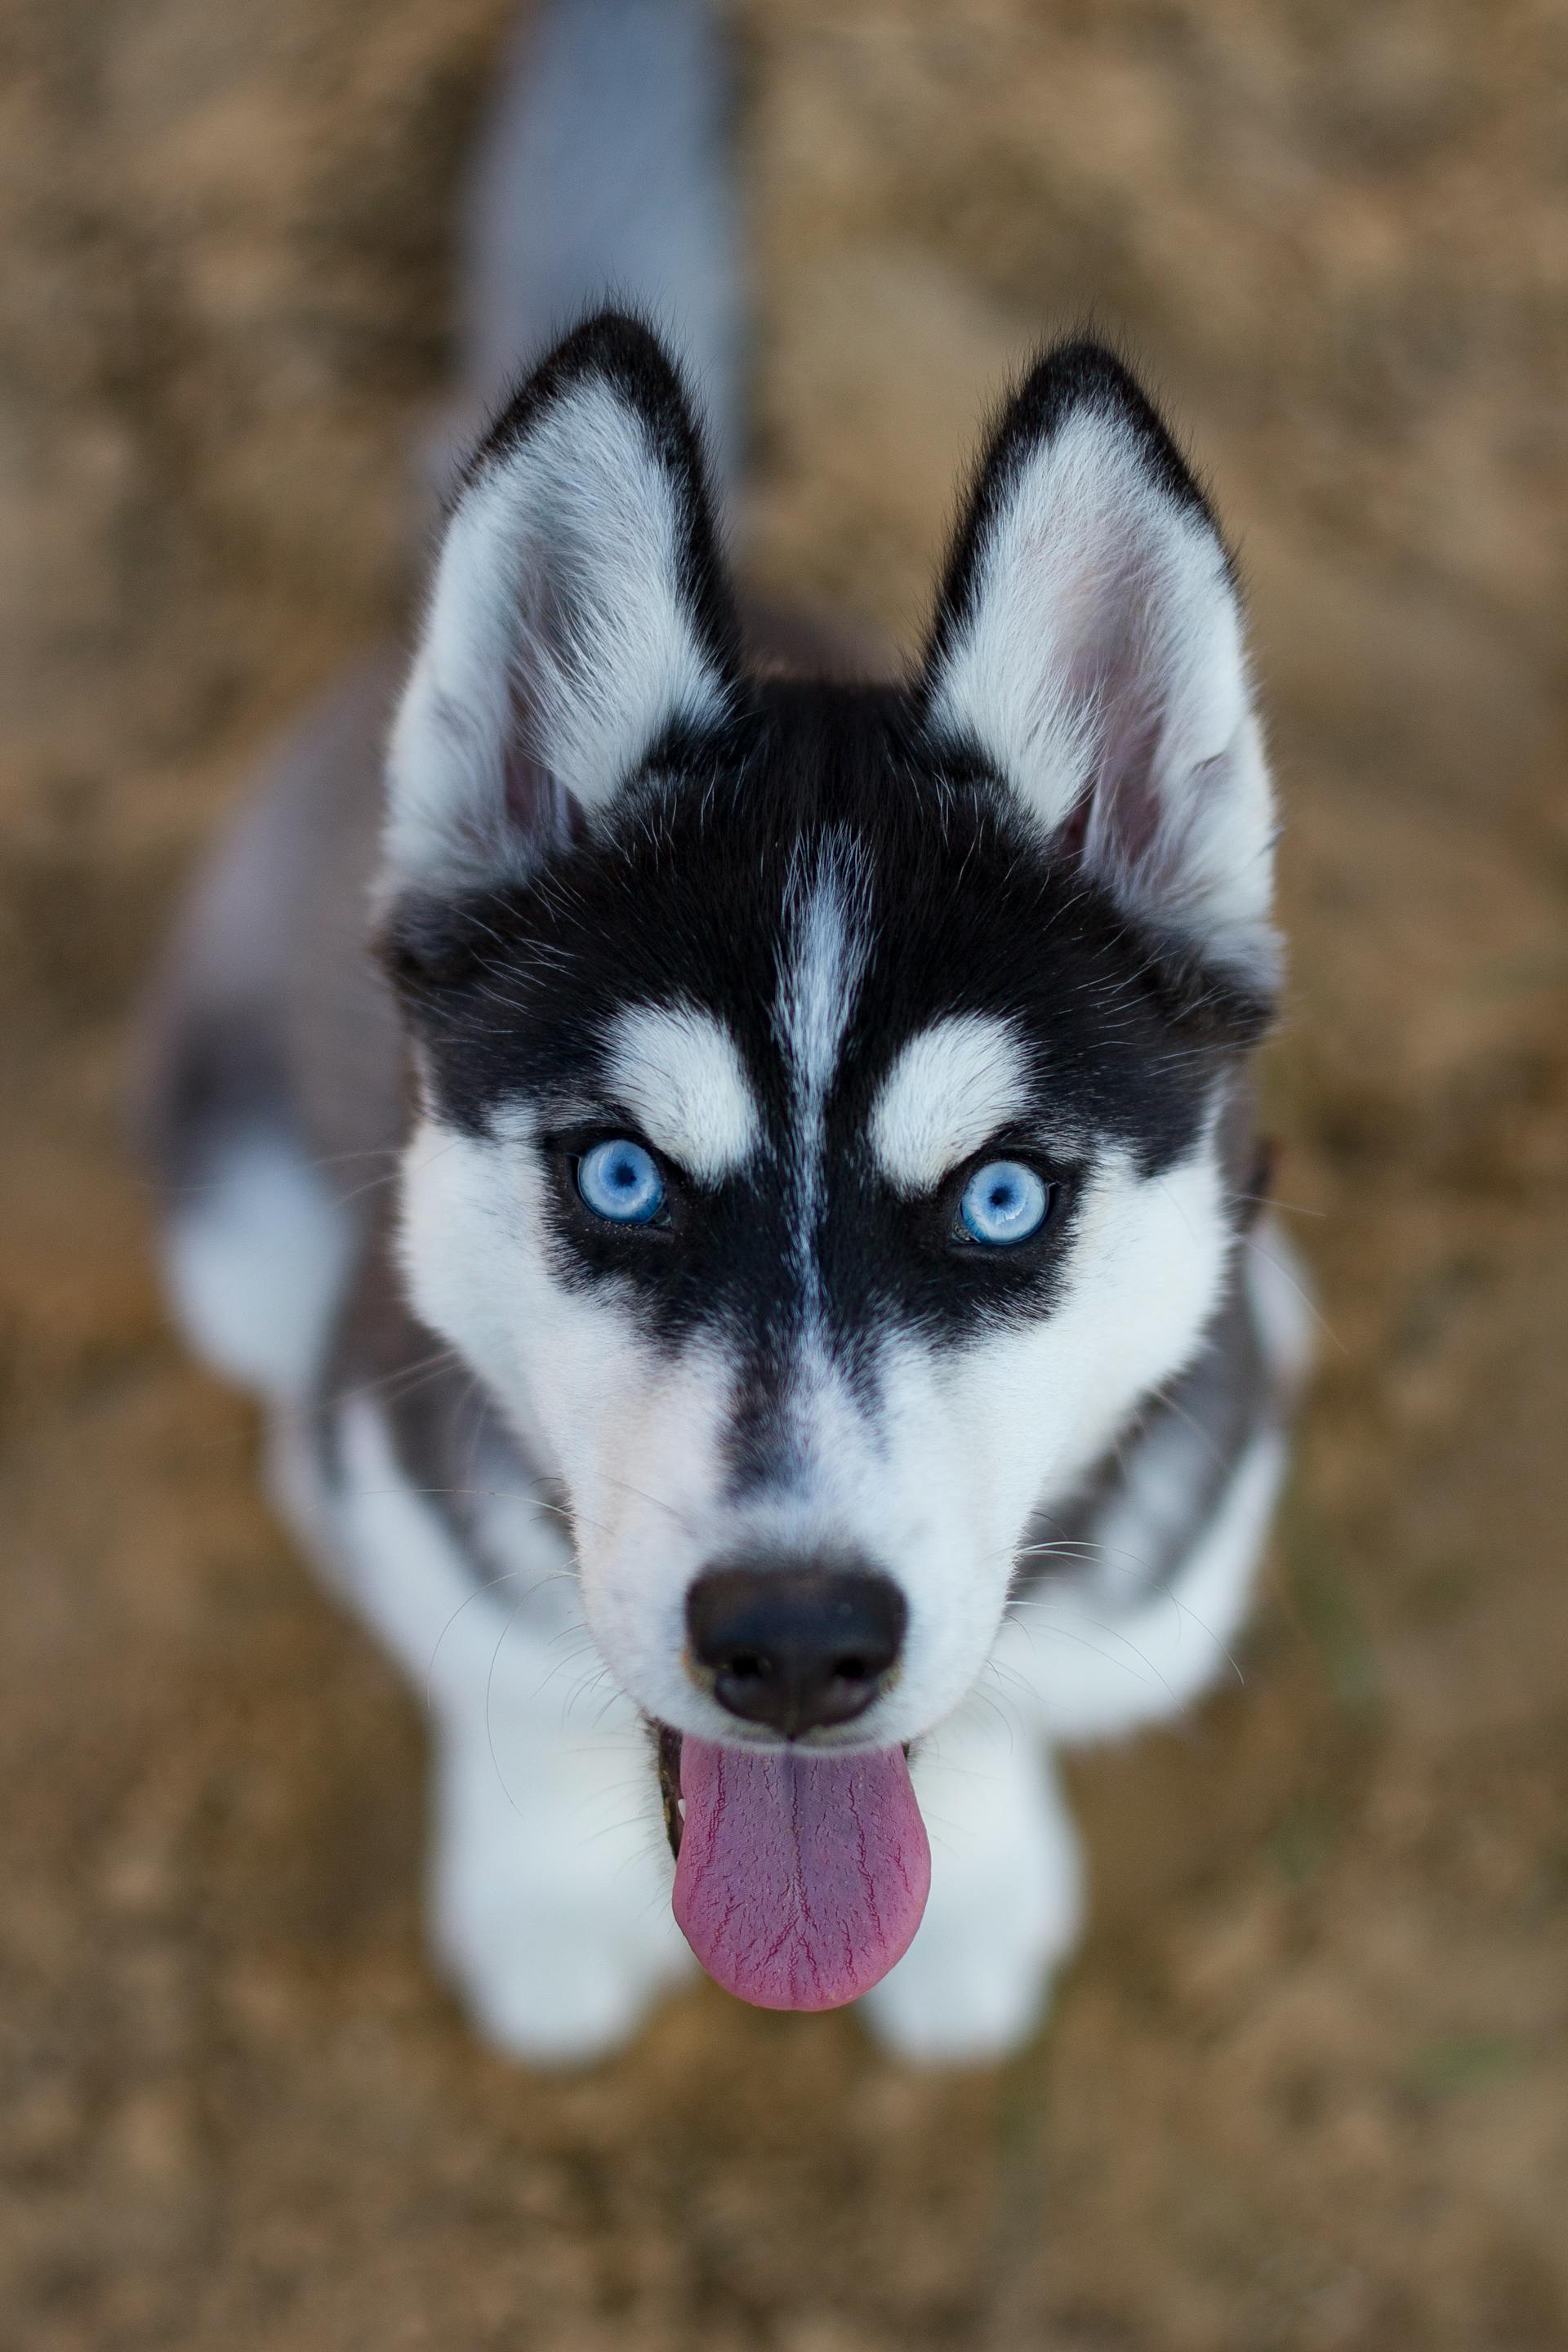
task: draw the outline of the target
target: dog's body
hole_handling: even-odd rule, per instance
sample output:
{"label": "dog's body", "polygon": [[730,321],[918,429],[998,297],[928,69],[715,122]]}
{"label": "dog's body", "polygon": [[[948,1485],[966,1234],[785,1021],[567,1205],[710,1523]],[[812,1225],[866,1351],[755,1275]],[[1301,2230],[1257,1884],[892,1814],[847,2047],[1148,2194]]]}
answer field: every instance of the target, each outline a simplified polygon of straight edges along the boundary
{"label": "dog's body", "polygon": [[[1300,1297],[1262,1226],[1247,1066],[1275,991],[1269,796],[1243,668],[1234,583],[1206,507],[1137,387],[1103,352],[1075,345],[1040,362],[997,429],[914,678],[879,686],[788,679],[770,645],[749,656],[717,551],[710,485],[739,449],[734,297],[713,37],[689,0],[558,5],[513,88],[483,176],[468,405],[559,311],[611,285],[677,321],[720,417],[706,456],[680,382],[646,327],[613,312],[579,328],[505,404],[459,482],[412,680],[369,669],[316,714],[206,876],[170,961],[155,1019],[149,1117],[168,1186],[171,1284],[196,1345],[268,1403],[276,1492],[304,1541],[430,1699],[436,1746],[435,1940],[488,2032],[527,2055],[571,2057],[613,2044],[691,1961],[672,1918],[650,1726],[658,1731],[682,1926],[720,1979],[775,2006],[822,2006],[866,1990],[872,2024],[907,2053],[962,2057],[1004,2050],[1029,2030],[1079,1919],[1079,1866],[1049,1750],[1171,1716],[1215,1678],[1244,1612],[1305,1352]],[[383,969],[364,957],[356,916],[374,891]],[[935,1848],[927,1868],[904,1753]]]}

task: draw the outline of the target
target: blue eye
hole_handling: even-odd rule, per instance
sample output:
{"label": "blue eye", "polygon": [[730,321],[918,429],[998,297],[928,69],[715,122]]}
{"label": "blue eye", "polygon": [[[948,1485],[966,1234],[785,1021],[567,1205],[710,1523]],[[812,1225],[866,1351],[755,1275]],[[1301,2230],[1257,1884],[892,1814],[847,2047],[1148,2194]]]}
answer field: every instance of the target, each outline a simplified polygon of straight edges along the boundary
{"label": "blue eye", "polygon": [[960,1199],[958,1219],[960,1230],[975,1243],[993,1246],[1016,1244],[1030,1238],[1042,1227],[1050,1211],[1054,1191],[1030,1166],[1016,1160],[1001,1160],[983,1165],[970,1178]]}
{"label": "blue eye", "polygon": [[634,1225],[647,1224],[657,1216],[665,1200],[665,1187],[655,1160],[644,1147],[626,1137],[600,1141],[582,1155],[576,1166],[577,1189],[584,1202],[595,1215],[618,1224]]}

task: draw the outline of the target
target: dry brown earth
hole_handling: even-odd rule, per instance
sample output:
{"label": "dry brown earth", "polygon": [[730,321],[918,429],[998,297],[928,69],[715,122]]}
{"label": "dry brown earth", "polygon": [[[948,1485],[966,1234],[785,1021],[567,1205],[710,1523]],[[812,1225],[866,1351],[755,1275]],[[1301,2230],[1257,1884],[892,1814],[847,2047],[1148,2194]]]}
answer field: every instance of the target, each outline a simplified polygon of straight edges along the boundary
{"label": "dry brown earth", "polygon": [[749,132],[764,315],[757,569],[912,625],[978,404],[1037,332],[1091,310],[1148,357],[1204,456],[1243,544],[1289,815],[1284,865],[1297,981],[1270,1078],[1289,1199],[1324,1301],[1323,1369],[1246,1678],[1185,1731],[1081,1766],[1098,1882],[1095,1931],[1042,2046],[996,2076],[918,2080],[874,2057],[848,2018],[784,2022],[694,1994],[624,2061],[580,2080],[528,2080],[476,2049],[422,1962],[416,1914],[421,1735],[404,1691],[318,1595],[252,1496],[250,1416],[191,1370],[163,1329],[117,1118],[126,1011],[182,872],[278,720],[405,608],[413,536],[402,455],[440,375],[453,177],[507,0],[7,0],[0,16],[0,452],[5,1099],[0,1261],[6,1575],[0,1671],[0,2344],[45,2352],[511,2347],[641,2351],[1541,2352],[1568,2345],[1568,704],[1561,638],[1568,518],[1568,16],[1531,0],[751,0]]}

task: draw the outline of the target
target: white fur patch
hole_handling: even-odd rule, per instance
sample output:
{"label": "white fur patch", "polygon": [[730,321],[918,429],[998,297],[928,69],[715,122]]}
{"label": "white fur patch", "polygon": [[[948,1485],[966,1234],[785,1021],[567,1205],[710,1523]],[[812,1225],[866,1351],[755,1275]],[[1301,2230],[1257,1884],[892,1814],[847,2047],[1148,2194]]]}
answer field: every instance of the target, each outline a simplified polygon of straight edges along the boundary
{"label": "white fur patch", "polygon": [[608,1082],[652,1144],[703,1183],[717,1183],[738,1171],[756,1148],[761,1129],[756,1102],[732,1034],[711,1013],[689,1006],[635,1006],[618,1015],[610,1036]]}
{"label": "white fur patch", "polygon": [[508,763],[521,753],[591,812],[604,807],[669,723],[711,721],[721,707],[724,687],[702,646],[680,585],[677,485],[653,452],[643,421],[605,381],[588,379],[563,393],[518,444],[489,460],[462,493],[443,544],[418,655],[393,732],[384,848],[391,879],[454,888],[528,870],[540,843],[509,803]]}
{"label": "white fur patch", "polygon": [[164,1247],[168,1288],[181,1326],[196,1352],[223,1375],[275,1400],[298,1397],[309,1387],[354,1240],[352,1224],[314,1171],[287,1141],[261,1131],[238,1141],[209,1185],[178,1202],[168,1225]]}
{"label": "white fur patch", "polygon": [[1010,1024],[997,1017],[971,1014],[947,1017],[908,1041],[880,1086],[869,1124],[872,1147],[885,1177],[897,1191],[913,1194],[932,1190],[949,1171],[982,1147],[1028,1100],[1026,1059]]}

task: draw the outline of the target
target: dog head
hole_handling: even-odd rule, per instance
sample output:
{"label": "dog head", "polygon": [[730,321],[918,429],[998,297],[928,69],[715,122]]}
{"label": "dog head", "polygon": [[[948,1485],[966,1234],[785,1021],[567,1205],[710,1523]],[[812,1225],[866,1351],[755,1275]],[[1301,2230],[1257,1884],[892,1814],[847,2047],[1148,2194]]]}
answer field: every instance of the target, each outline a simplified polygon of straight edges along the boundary
{"label": "dog head", "polygon": [[391,752],[384,935],[410,1023],[420,1108],[405,1174],[405,1264],[418,1308],[480,1374],[568,1497],[588,1623],[616,1679],[657,1722],[709,1742],[886,1748],[917,1738],[964,1699],[996,1638],[1020,1538],[1035,1509],[1082,1476],[1142,1400],[1192,1357],[1221,1292],[1235,1223],[1219,1131],[1274,989],[1271,809],[1230,565],[1205,503],[1146,400],[1114,358],[1081,344],[1044,358],[1005,410],[977,475],[919,670],[897,688],[759,682],[746,675],[692,419],[674,369],[643,327],[607,314],[574,333],[522,388],[474,457],[455,503]]}

